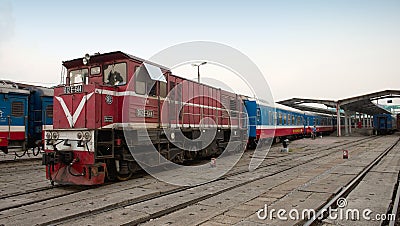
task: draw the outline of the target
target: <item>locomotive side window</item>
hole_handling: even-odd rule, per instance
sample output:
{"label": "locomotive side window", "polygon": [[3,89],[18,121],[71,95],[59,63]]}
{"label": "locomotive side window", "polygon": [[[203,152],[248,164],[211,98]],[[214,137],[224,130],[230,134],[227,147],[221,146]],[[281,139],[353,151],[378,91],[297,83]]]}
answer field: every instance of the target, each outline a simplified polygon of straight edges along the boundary
{"label": "locomotive side window", "polygon": [[140,67],[138,65],[135,69],[135,75],[134,73],[135,79],[135,93],[143,95],[147,94],[150,96],[156,96],[157,94],[157,83],[153,80],[150,77],[148,73],[144,67]]}
{"label": "locomotive side window", "polygon": [[157,83],[153,83],[155,84],[150,84],[151,88],[149,94],[149,96],[156,96],[156,91]]}
{"label": "locomotive side window", "polygon": [[104,73],[104,83],[111,85],[125,85],[126,83],[126,71],[127,71],[125,62],[121,63],[119,63],[104,65],[104,69],[103,67]]}
{"label": "locomotive side window", "polygon": [[167,83],[161,82],[159,83],[160,89],[160,96],[165,98],[167,95]]}
{"label": "locomotive side window", "polygon": [[69,78],[70,76],[70,85],[81,83],[89,84],[88,83],[88,69],[80,69],[76,70],[70,71]]}
{"label": "locomotive side window", "polygon": [[17,102],[12,102],[11,116],[16,117],[20,117],[24,116],[24,107],[23,102],[19,102],[19,101]]}

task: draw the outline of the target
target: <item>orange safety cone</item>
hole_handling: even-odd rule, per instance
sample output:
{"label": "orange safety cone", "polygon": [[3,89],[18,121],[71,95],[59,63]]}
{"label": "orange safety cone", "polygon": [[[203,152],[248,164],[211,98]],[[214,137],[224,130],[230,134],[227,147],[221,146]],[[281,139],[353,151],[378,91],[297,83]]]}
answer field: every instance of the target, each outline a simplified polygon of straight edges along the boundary
{"label": "orange safety cone", "polygon": [[349,155],[348,150],[343,150],[343,159],[348,159]]}

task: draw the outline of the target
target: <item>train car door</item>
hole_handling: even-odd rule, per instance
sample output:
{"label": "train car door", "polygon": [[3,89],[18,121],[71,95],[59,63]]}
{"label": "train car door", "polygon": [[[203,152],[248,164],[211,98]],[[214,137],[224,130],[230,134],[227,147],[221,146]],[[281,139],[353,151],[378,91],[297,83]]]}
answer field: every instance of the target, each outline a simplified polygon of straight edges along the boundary
{"label": "train car door", "polygon": [[381,130],[386,130],[387,128],[387,118],[385,117],[379,116],[378,119],[378,129]]}
{"label": "train car door", "polygon": [[44,130],[48,129],[52,129],[53,119],[53,98],[51,97],[42,97],[42,127]]}

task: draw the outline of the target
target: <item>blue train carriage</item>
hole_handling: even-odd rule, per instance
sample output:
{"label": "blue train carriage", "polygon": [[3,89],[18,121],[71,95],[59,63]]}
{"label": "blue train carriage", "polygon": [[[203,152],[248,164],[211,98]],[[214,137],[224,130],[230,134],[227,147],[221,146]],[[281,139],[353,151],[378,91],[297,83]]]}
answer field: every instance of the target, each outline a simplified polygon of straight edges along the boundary
{"label": "blue train carriage", "polygon": [[396,118],[394,115],[390,114],[376,114],[374,115],[373,116],[373,123],[374,133],[380,135],[392,134],[397,128],[397,125]]}
{"label": "blue train carriage", "polygon": [[35,148],[37,149],[32,151],[34,155],[39,155],[39,148],[43,146],[43,135],[45,129],[52,129],[53,119],[53,89],[11,82],[9,81],[0,81],[0,150],[7,154],[10,151],[14,151],[17,157],[21,157],[27,153],[28,149]]}
{"label": "blue train carriage", "polygon": [[0,150],[7,154],[9,149],[18,149],[23,150],[27,148],[28,130],[28,102],[30,91],[28,90],[19,89],[17,85],[8,83],[4,81],[0,81]]}
{"label": "blue train carriage", "polygon": [[29,107],[29,115],[28,122],[29,120],[28,131],[28,148],[43,147],[44,130],[49,130],[53,128],[53,99],[54,93],[53,89],[44,87],[33,86],[29,86],[25,88],[30,90]]}
{"label": "blue train carriage", "polygon": [[[304,127],[305,135],[310,135],[312,134],[314,125],[316,127],[316,131],[318,136],[321,135],[327,135],[331,133],[336,129],[335,125],[336,121],[336,117],[332,114],[332,115],[328,114],[318,113],[305,111],[304,114],[305,121],[304,122]],[[343,118],[343,122],[344,124],[344,120]]]}
{"label": "blue train carriage", "polygon": [[279,104],[275,104],[276,110],[275,116],[272,116],[272,120],[276,121],[276,126],[275,137],[279,140],[290,138],[292,139],[302,137],[307,134],[307,128],[314,119],[314,115],[308,115],[303,111]]}
{"label": "blue train carriage", "polygon": [[244,101],[249,119],[249,137],[248,148],[255,148],[258,143],[264,139],[272,138],[276,142],[287,138],[292,139],[311,135],[315,124],[318,135],[329,134],[335,130],[334,123],[336,118],[332,115],[302,111],[283,105],[277,104],[276,103],[272,105],[260,100],[252,100],[246,99]]}

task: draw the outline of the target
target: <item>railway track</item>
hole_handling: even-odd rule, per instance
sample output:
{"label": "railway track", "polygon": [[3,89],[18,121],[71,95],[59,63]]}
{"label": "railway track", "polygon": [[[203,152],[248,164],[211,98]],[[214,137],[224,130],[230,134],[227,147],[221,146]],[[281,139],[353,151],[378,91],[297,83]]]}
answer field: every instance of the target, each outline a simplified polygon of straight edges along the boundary
{"label": "railway track", "polygon": [[[122,208],[128,208],[136,205],[154,201],[154,200],[166,198],[169,196],[179,195],[179,193],[186,193],[194,189],[201,189],[202,186],[211,186],[225,181],[226,179],[243,174],[249,174],[248,167],[245,163],[244,169],[236,170],[215,181],[210,182],[202,185],[169,189],[152,195],[146,195],[131,199],[125,199],[121,202],[118,202],[95,209],[90,209],[86,211],[51,220],[42,225],[53,224],[60,224],[64,223],[67,224],[78,219],[101,214],[105,214]],[[324,150],[331,150],[327,153],[322,153],[322,149],[316,150],[311,149],[306,153],[302,153],[296,156],[299,157],[306,155],[316,155],[312,157],[292,166],[289,166],[269,172],[268,174],[261,177],[254,178],[254,179],[234,184],[216,192],[212,192],[196,198],[187,201],[167,209],[154,213],[142,218],[131,221],[127,224],[136,224],[143,223],[155,218],[160,217],[186,207],[216,195],[221,194],[252,183],[259,180],[264,179],[295,168],[314,161],[320,158],[326,157],[335,153],[338,153],[337,149],[344,146],[348,148],[350,144],[355,145],[373,140],[379,138],[373,137],[375,138],[368,138],[360,140],[348,142],[344,144],[338,144],[327,148]],[[264,164],[257,170],[274,165],[278,165],[282,163],[292,162],[295,157],[286,155],[286,160],[281,159],[271,163]]]}
{"label": "railway track", "polygon": [[[2,195],[0,198],[3,204],[0,208],[0,211],[11,211],[17,208],[47,201],[47,203],[52,200],[78,194],[84,191],[93,189],[96,192],[96,188],[77,188],[73,186],[68,189],[65,186],[47,187],[32,189],[25,192],[20,192]],[[149,195],[142,196],[132,199],[128,199],[111,205],[107,205],[102,208],[91,209],[86,212],[83,212],[44,223],[47,224],[51,224],[67,222],[74,219],[78,219],[83,217],[102,213],[148,201],[196,188],[196,186],[191,187],[175,187]],[[265,162],[259,168],[263,168],[290,162],[294,159],[298,158],[302,156],[307,156],[317,154],[317,156],[302,163],[303,164],[308,163],[320,157],[329,155],[338,151],[333,151],[323,155],[318,155],[322,150],[311,148],[298,153],[293,153],[292,155],[282,154],[276,154],[275,158]],[[325,150],[336,149],[344,146],[355,145],[377,139],[377,137],[373,137],[348,142],[341,144],[337,144],[326,148]],[[222,181],[230,177],[241,174],[248,173],[248,163],[243,163],[242,168],[234,170],[218,180],[218,181]],[[249,181],[226,189],[220,192],[222,193],[231,190],[238,186],[242,186],[250,183],[253,181]],[[281,170],[279,170],[269,175],[270,176],[289,170],[297,166],[298,165]],[[209,198],[209,195],[194,200],[197,201]],[[10,200],[30,200],[23,202],[10,202]],[[147,184],[155,183],[155,179],[152,179]],[[153,218],[158,215],[152,215],[151,218]],[[253,180],[254,182],[260,178]]]}
{"label": "railway track", "polygon": [[[346,198],[360,183],[363,179],[388,153],[394,149],[394,147],[398,146],[400,141],[400,137],[395,143],[390,146],[383,152],[372,162],[364,168],[362,172],[361,172],[345,186],[333,197],[327,201],[325,205],[321,209],[320,207],[318,211],[314,217],[304,223],[304,226],[308,226],[317,225],[321,224],[321,220],[323,220],[327,215],[329,208],[336,208],[339,199]],[[394,199],[394,204],[392,209],[387,212],[393,214],[397,213],[398,209],[397,210],[399,203],[400,191],[397,183],[397,190],[396,195]],[[389,225],[395,225],[395,219],[391,221]]]}
{"label": "railway track", "polygon": [[[28,176],[36,176],[36,174],[40,174],[38,180],[40,180],[44,186],[36,186],[33,188],[27,188],[23,191],[15,191],[14,189],[8,193],[0,188],[0,200],[13,197],[19,198],[33,193],[37,193],[39,198],[42,193],[53,189],[55,190],[63,187],[59,185],[54,186],[54,187],[47,185],[47,182],[44,178],[44,167],[40,164],[40,160],[27,159],[20,161],[7,161],[0,165],[0,179],[4,179],[2,181],[20,183],[21,179],[22,180],[26,181],[22,178],[15,177],[18,175],[24,175],[31,174]],[[289,161],[297,157],[294,156],[288,156],[285,154],[277,154],[270,158],[275,158],[279,161]],[[146,174],[140,173],[139,172],[139,176],[142,176]],[[275,147],[281,146],[280,144],[276,144]],[[297,153],[305,155],[309,153]],[[350,141],[349,144],[353,142],[355,141]],[[267,165],[270,166],[271,164]]]}
{"label": "railway track", "polygon": [[388,223],[389,226],[395,226],[396,224],[396,222],[400,222],[400,183],[400,174],[399,172],[398,178],[397,185],[396,183],[394,195],[391,208],[388,210],[388,214],[391,214],[396,216],[396,218],[388,221],[385,223]]}

